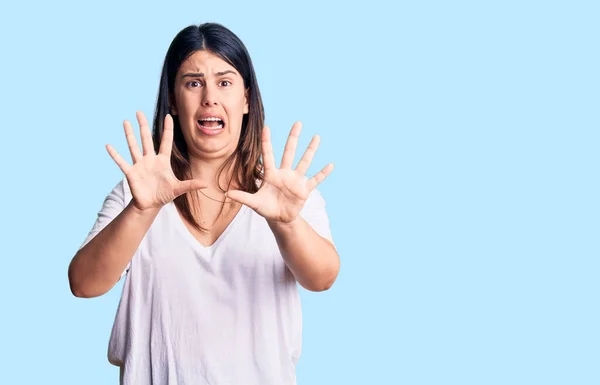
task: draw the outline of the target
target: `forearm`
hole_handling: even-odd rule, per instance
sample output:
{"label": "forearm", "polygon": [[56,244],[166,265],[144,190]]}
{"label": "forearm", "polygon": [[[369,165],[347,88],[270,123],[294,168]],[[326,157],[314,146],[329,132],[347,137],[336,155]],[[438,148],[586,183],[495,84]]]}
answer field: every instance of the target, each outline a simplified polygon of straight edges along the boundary
{"label": "forearm", "polygon": [[277,222],[268,221],[270,227],[274,234],[281,253],[286,264],[297,280],[305,289],[313,291],[323,291],[331,287],[337,277],[340,266],[339,256],[332,243],[318,234],[303,218],[299,217],[294,221],[288,224]]}
{"label": "forearm", "polygon": [[127,266],[158,213],[158,209],[141,211],[129,204],[119,215],[82,248],[77,252],[70,264],[68,272],[70,286],[73,294],[78,297],[94,297],[99,296],[107,292],[116,284],[124,270]]}

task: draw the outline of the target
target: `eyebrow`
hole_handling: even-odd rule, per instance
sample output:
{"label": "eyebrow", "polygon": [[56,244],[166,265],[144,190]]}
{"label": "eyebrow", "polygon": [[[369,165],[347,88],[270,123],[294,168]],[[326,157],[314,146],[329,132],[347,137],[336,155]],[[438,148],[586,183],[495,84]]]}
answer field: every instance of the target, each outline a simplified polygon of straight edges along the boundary
{"label": "eyebrow", "polygon": [[[182,78],[191,77],[203,77],[205,76],[204,73],[187,73],[183,75],[182,74]],[[236,72],[235,72],[231,70],[228,70],[224,71],[215,73],[215,76],[219,77],[230,73],[234,75],[237,75]]]}

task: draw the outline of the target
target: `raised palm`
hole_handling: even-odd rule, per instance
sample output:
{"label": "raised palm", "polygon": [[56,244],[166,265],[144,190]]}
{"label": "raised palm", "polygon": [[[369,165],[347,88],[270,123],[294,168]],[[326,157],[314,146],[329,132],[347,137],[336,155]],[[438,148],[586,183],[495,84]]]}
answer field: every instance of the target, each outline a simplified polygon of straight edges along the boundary
{"label": "raised palm", "polygon": [[264,180],[258,192],[251,194],[237,190],[227,192],[227,196],[251,208],[266,219],[279,222],[288,223],[296,219],[304,205],[311,191],[328,176],[333,169],[333,164],[329,164],[308,180],[305,175],[311,163],[319,144],[320,137],[314,136],[295,169],[291,169],[302,125],[299,121],[292,126],[285,148],[280,168],[276,168],[270,136],[269,127],[264,127],[262,137],[262,146],[264,169]]}
{"label": "raised palm", "polygon": [[106,146],[110,155],[126,176],[133,197],[132,202],[136,208],[143,210],[153,208],[159,208],[172,201],[178,196],[194,190],[206,187],[204,183],[196,179],[183,181],[178,180],[173,173],[170,160],[173,141],[173,121],[170,115],[165,116],[164,129],[158,153],[155,153],[150,130],[147,120],[142,112],[138,112],[136,116],[140,126],[140,134],[142,142],[142,153],[138,145],[131,125],[128,121],[124,122],[125,133],[132,159],[133,165],[124,160],[110,144]]}

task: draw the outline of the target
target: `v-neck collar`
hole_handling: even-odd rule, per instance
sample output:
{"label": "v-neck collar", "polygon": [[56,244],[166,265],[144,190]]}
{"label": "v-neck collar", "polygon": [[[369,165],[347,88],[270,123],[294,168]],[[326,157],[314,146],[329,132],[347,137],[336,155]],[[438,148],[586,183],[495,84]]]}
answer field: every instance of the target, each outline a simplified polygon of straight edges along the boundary
{"label": "v-neck collar", "polygon": [[218,237],[211,245],[207,246],[204,245],[191,233],[177,209],[174,202],[170,202],[169,207],[172,215],[173,215],[176,226],[181,234],[194,249],[206,251],[210,251],[217,247],[232,230],[234,226],[246,212],[249,208],[243,204],[236,214],[220,235]]}

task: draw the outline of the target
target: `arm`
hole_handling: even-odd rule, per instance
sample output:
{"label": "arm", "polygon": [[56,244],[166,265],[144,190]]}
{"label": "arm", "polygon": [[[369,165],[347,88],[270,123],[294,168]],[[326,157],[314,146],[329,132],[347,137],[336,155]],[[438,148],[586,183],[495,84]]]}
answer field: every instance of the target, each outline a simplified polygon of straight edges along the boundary
{"label": "arm", "polygon": [[[124,121],[125,133],[134,165],[128,164],[116,151],[112,146],[108,145],[107,150],[126,177],[121,186],[117,186],[106,199],[94,227],[86,240],[69,265],[68,274],[71,291],[76,297],[94,297],[104,294],[113,287],[133,257],[142,240],[162,207],[179,196],[194,190],[206,187],[205,183],[199,180],[178,180],[173,173],[170,160],[172,148],[173,132],[173,120],[168,114],[165,118],[164,129],[159,151],[155,153],[153,146],[150,128],[144,115],[140,111],[137,115],[141,133],[143,153],[138,146],[130,122]],[[125,206],[125,185],[131,194],[131,199]]]}
{"label": "arm", "polygon": [[333,164],[328,165],[310,179],[304,177],[318,147],[319,137],[314,136],[296,168],[292,169],[293,159],[302,124],[298,121],[292,128],[284,152],[279,170],[275,165],[270,137],[270,130],[265,125],[262,135],[262,146],[264,165],[264,180],[258,192],[252,194],[238,190],[231,190],[226,193],[228,197],[248,206],[265,218],[274,235],[280,251],[288,267],[298,282],[305,288],[312,291],[323,291],[331,287],[337,277],[340,266],[340,260],[332,241],[324,200],[316,188],[329,174],[333,169]]}
{"label": "arm", "polygon": [[99,296],[106,293],[117,283],[158,213],[158,209],[146,210],[142,211],[134,207],[130,202],[121,213],[117,216],[76,253],[69,266],[68,273],[70,287],[73,294],[77,297],[89,298]]}
{"label": "arm", "polygon": [[329,289],[336,279],[340,268],[340,260],[333,243],[318,234],[301,216],[289,223],[267,221],[274,234],[281,253],[288,267],[298,281],[305,289],[313,291],[323,291]]}

